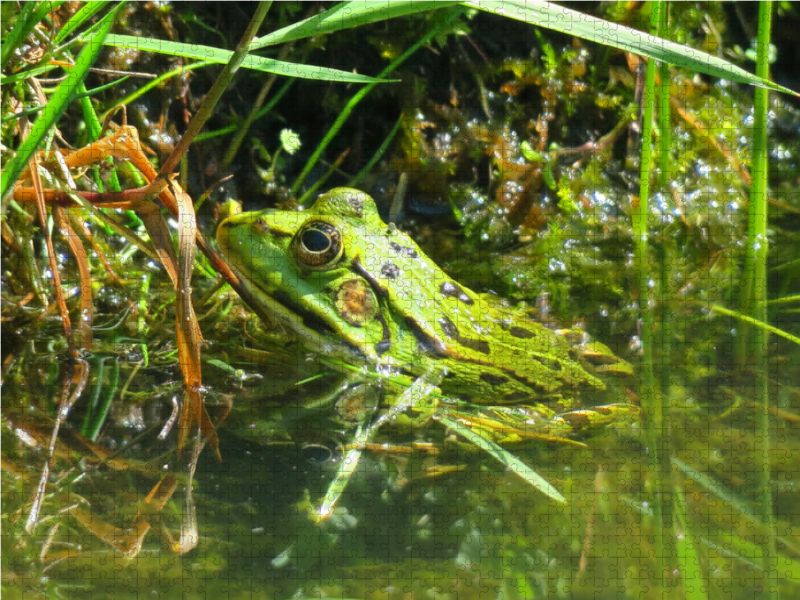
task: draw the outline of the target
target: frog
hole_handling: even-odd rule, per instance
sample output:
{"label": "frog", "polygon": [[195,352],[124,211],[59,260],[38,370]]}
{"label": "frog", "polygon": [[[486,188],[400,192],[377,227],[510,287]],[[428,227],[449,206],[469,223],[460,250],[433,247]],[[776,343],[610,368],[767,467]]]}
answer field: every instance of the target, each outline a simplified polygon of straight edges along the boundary
{"label": "frog", "polygon": [[476,405],[520,405],[545,407],[551,416],[584,404],[607,389],[604,376],[632,374],[632,367],[602,343],[575,342],[575,330],[554,330],[457,282],[424,253],[414,240],[392,223],[384,223],[371,196],[351,188],[336,188],[318,197],[314,205],[303,211],[272,209],[231,215],[219,224],[216,237],[218,247],[260,314],[267,313],[309,350],[348,365],[365,365],[377,372],[394,374],[413,382],[435,366],[443,372],[439,387],[443,395]]}

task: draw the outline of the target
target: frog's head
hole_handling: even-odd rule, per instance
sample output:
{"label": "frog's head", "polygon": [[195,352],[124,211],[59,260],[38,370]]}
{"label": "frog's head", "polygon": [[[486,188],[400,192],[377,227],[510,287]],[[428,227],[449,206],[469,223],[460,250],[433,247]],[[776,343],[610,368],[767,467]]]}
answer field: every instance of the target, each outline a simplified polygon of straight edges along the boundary
{"label": "frog's head", "polygon": [[[221,250],[235,270],[249,277],[256,277],[269,289],[271,280],[278,289],[286,286],[282,278],[304,278],[311,272],[329,272],[346,266],[348,262],[348,249],[359,249],[369,231],[384,227],[373,201],[367,194],[349,188],[337,188],[320,197],[312,207],[303,212],[269,209],[262,211],[234,215],[221,222],[217,232],[217,241]],[[293,286],[297,281],[291,280],[288,285]]]}
{"label": "frog's head", "polygon": [[306,211],[267,210],[231,216],[220,224],[217,233],[217,241],[220,249],[254,301],[301,335],[314,337],[320,345],[331,339],[347,342],[368,357],[380,356],[391,344],[389,326],[382,313],[382,304],[387,297],[382,275],[372,276],[364,266],[368,255],[385,255],[387,244],[393,244],[417,257],[417,247],[409,237],[383,223],[372,198],[363,192],[346,188],[337,188],[319,197],[315,204]]}

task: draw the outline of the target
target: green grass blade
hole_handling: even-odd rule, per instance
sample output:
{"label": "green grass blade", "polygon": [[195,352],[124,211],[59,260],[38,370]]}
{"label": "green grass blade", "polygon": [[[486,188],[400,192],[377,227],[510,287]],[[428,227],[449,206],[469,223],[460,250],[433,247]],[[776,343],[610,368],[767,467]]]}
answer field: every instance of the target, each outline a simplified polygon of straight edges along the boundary
{"label": "green grass blade", "polygon": [[482,2],[466,1],[462,5],[532,24],[651,58],[708,75],[798,96],[797,92],[771,82],[765,78],[752,74],[729,62],[691,47],[687,47],[623,25],[591,16],[556,4],[512,1],[499,2],[491,1]]}
{"label": "green grass blade", "polygon": [[10,30],[0,52],[0,63],[4,69],[6,64],[22,41],[26,38],[36,23],[32,18],[36,6],[35,2],[23,2],[21,9],[16,21]]}
{"label": "green grass blade", "polygon": [[14,184],[27,163],[38,147],[41,142],[63,113],[77,92],[79,85],[84,79],[97,59],[103,46],[103,41],[108,34],[113,24],[117,12],[123,3],[119,4],[100,21],[102,25],[95,32],[77,58],[75,66],[70,69],[66,77],[51,96],[50,100],[40,116],[34,124],[28,137],[24,140],[14,156],[7,163],[0,182],[0,189],[3,197],[12,190]]}
{"label": "green grass blade", "polygon": [[771,271],[775,272],[779,271],[783,271],[783,270],[796,268],[800,263],[800,258],[792,260],[790,260],[784,263],[771,268]]}
{"label": "green grass blade", "polygon": [[442,424],[449,428],[492,456],[507,468],[513,471],[533,487],[559,503],[566,503],[566,500],[558,490],[522,461],[492,441],[481,436],[468,427],[464,426],[455,420],[445,415],[440,415],[439,420]]}
{"label": "green grass blade", "polygon": [[768,304],[773,305],[785,304],[790,303],[800,302],[800,295],[795,295],[793,296],[789,296],[768,301]]}
{"label": "green grass blade", "polygon": [[45,18],[47,14],[56,10],[65,0],[59,1],[45,1],[38,3],[31,1],[22,3],[22,8],[19,16],[13,27],[9,31],[8,36],[0,51],[0,63],[4,69],[7,62],[11,57],[14,51],[31,32],[36,25]]}
{"label": "green grass blade", "polygon": [[707,592],[708,586],[702,574],[703,566],[697,551],[697,545],[689,530],[685,500],[682,489],[675,488],[675,508],[676,526],[678,530],[676,538],[676,549],[682,578],[684,585],[684,598],[688,600],[704,600],[708,598]]}
{"label": "green grass blade", "polygon": [[[156,53],[208,61],[213,63],[226,64],[230,61],[233,51],[204,46],[123,35],[113,34],[106,38],[105,45],[127,48],[132,48]],[[344,71],[316,66],[293,63],[252,55],[248,55],[243,62],[242,67],[264,72],[315,80],[325,80],[356,83],[376,83],[390,81]]]}
{"label": "green grass blade", "polygon": [[9,76],[0,78],[0,85],[4,86],[15,82],[37,76],[59,68],[57,65],[43,65],[24,70]]}
{"label": "green grass blade", "polygon": [[[322,140],[306,163],[303,169],[292,186],[292,193],[297,195],[305,180],[321,157],[324,151],[341,129],[360,101],[374,88],[376,84],[370,84],[359,90],[348,102]],[[402,64],[421,47],[426,44],[448,27],[460,16],[460,10],[451,14],[445,22],[440,25],[432,27],[424,36],[397,58],[380,73],[379,77],[385,77],[392,73],[398,66]]]}
{"label": "green grass blade", "polygon": [[401,114],[392,129],[379,147],[361,171],[347,183],[347,187],[354,187],[366,178],[367,174],[370,173],[389,147],[389,146],[402,125],[403,115]]}
{"label": "green grass blade", "polygon": [[133,92],[127,96],[117,101],[114,106],[110,108],[101,115],[101,120],[105,119],[109,112],[118,106],[128,105],[152,89],[158,87],[171,78],[193,70],[207,66],[215,63],[212,61],[202,61],[195,63],[178,67],[161,75],[138,88]]}
{"label": "green grass blade", "polygon": [[[747,272],[752,278],[751,294],[745,300],[756,320],[766,322],[768,317],[767,298],[768,294],[767,263],[769,248],[767,228],[769,210],[768,197],[768,138],[769,90],[759,88],[754,91],[754,119],[752,172],[753,176],[750,193],[749,219],[747,245]],[[747,365],[755,370],[754,392],[759,396],[759,407],[755,409],[755,467],[757,474],[756,504],[763,520],[768,526],[768,531],[761,542],[765,597],[777,599],[777,545],[772,493],[771,464],[770,392],[768,355],[769,333],[766,328],[756,328],[753,332],[751,350],[752,361]],[[772,2],[760,2],[758,20],[756,73],[763,78],[769,78],[769,51],[772,27]],[[793,380],[789,385],[800,383]]]}
{"label": "green grass blade", "polygon": [[[217,104],[232,82],[235,75],[248,57],[248,47],[264,20],[272,2],[268,1],[260,1],[243,35],[229,59],[197,109],[187,129],[159,170],[165,178],[178,167],[192,143],[212,114]],[[183,263],[185,268],[190,278],[191,268],[190,264]],[[187,170],[185,163],[181,169],[184,174]],[[193,249],[193,244],[188,244],[187,249]]]}
{"label": "green grass blade", "polygon": [[[722,544],[702,537],[700,541],[718,552],[723,556],[735,559],[755,571],[763,571],[762,560],[762,548],[756,544],[734,533],[723,532],[718,534],[723,540]],[[800,562],[781,554],[778,568],[778,578],[795,582],[800,581]]]}
{"label": "green grass blade", "polygon": [[[271,99],[256,115],[254,121],[260,119],[269,113],[285,94],[294,82],[294,79],[288,79],[284,85]],[[205,140],[235,132],[239,126],[238,123],[216,130],[202,133],[194,140],[197,142]]]}
{"label": "green grass blade", "polygon": [[[84,100],[94,95],[120,84],[127,80],[131,76],[126,76],[91,90],[86,90],[85,87],[81,88],[73,100]],[[20,117],[38,113],[44,109],[47,105],[39,105],[2,117],[2,122],[5,122],[16,119]]]}
{"label": "green grass blade", "polygon": [[723,501],[727,503],[740,514],[746,515],[761,523],[760,518],[755,513],[751,505],[741,500],[726,487],[718,483],[706,474],[692,467],[678,458],[673,457],[671,461],[675,466],[702,487],[710,492]]}
{"label": "green grass blade", "polygon": [[800,338],[762,321],[748,316],[738,312],[727,309],[719,305],[712,305],[711,310],[725,315],[734,317],[745,323],[749,324],[762,329],[766,332],[782,337],[796,344],[800,345]]}
{"label": "green grass blade", "polygon": [[32,17],[34,24],[38,23],[44,19],[46,15],[57,10],[66,1],[64,0],[50,1],[46,0],[45,1],[39,2]]}
{"label": "green grass blade", "polygon": [[74,32],[95,15],[112,2],[108,1],[101,1],[99,2],[88,2],[75,13],[56,36],[53,40],[53,45],[58,46]]}
{"label": "green grass blade", "polygon": [[398,1],[394,2],[376,1],[361,1],[357,2],[344,2],[323,13],[288,26],[257,39],[250,45],[250,51],[263,47],[338,31],[406,15],[434,10],[457,4],[457,1]]}
{"label": "green grass blade", "polygon": [[120,361],[118,356],[113,362],[112,371],[110,375],[109,387],[103,400],[98,409],[94,421],[92,422],[88,436],[93,441],[97,441],[104,424],[105,424],[119,384],[120,368]]}
{"label": "green grass blade", "polygon": [[[640,369],[640,386],[641,407],[648,417],[645,421],[645,434],[650,466],[647,488],[651,490],[654,515],[653,519],[656,572],[662,575],[662,588],[668,590],[668,584],[663,576],[673,565],[675,549],[669,536],[673,530],[673,518],[671,512],[672,492],[668,482],[670,473],[668,433],[665,429],[666,420],[664,401],[655,376],[654,346],[657,303],[654,289],[649,283],[656,277],[650,268],[654,265],[649,247],[650,231],[650,186],[656,168],[653,143],[655,101],[657,96],[655,78],[658,67],[657,61],[647,62],[644,90],[642,100],[640,173],[639,200],[632,208],[631,221],[634,237],[634,275],[639,296],[642,323],[641,338],[643,353]],[[664,1],[653,2],[651,17],[651,35],[655,35],[664,6]]]}

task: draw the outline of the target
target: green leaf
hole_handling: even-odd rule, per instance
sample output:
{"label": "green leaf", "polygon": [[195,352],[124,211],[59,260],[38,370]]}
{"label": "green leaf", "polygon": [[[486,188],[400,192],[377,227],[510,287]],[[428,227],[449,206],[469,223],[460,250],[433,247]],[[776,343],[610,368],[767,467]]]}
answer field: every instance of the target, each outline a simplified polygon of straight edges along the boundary
{"label": "green leaf", "polygon": [[0,78],[0,85],[4,86],[22,80],[37,76],[59,68],[57,65],[43,65],[19,72],[9,76]]}
{"label": "green leaf", "polygon": [[214,359],[203,359],[205,363],[216,367],[223,371],[232,375],[236,374],[237,370],[235,368],[220,360]]}
{"label": "green leaf", "polygon": [[530,162],[540,162],[545,161],[547,157],[541,154],[535,150],[527,140],[526,140],[521,143],[520,150],[525,159]]}
{"label": "green leaf", "polygon": [[[107,37],[105,44],[118,47],[130,48],[157,53],[209,61],[214,63],[227,64],[233,54],[231,51],[205,46],[124,35],[112,34]],[[241,67],[274,74],[317,80],[323,80],[358,83],[388,82],[394,80],[383,80],[339,70],[309,65],[305,65],[276,60],[257,56],[250,54],[245,59]]]}
{"label": "green leaf", "polygon": [[348,29],[375,22],[412,14],[425,12],[455,5],[456,1],[406,1],[393,2],[375,1],[344,2],[318,15],[288,26],[257,39],[250,46],[250,51],[267,46]]}
{"label": "green leaf", "polygon": [[462,5],[528,23],[668,63],[712,76],[799,96],[796,92],[750,73],[727,61],[693,48],[684,46],[626,26],[594,17],[556,4],[512,1],[501,2],[495,1],[476,2],[467,0]]}
{"label": "green leaf", "polygon": [[103,1],[99,2],[88,2],[77,12],[76,12],[58,33],[53,41],[53,45],[57,46],[65,40],[75,31],[100,11],[107,5],[112,3],[109,1]]}

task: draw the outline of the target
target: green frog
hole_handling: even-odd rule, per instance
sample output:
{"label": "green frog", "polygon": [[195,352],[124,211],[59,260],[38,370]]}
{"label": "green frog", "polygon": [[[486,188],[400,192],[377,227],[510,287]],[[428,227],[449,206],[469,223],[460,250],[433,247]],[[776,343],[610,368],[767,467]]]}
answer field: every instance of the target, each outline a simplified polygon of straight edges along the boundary
{"label": "green frog", "polygon": [[631,366],[603,345],[574,343],[575,330],[555,331],[460,285],[437,266],[407,234],[381,220],[372,197],[355,189],[337,188],[319,197],[308,211],[267,210],[230,216],[218,226],[217,244],[254,304],[292,331],[309,350],[336,358],[349,365],[368,365],[379,372],[404,376],[413,381],[438,365],[444,374],[439,387],[444,395],[479,405],[512,405],[547,406],[550,414],[571,410],[582,396],[591,399],[606,387],[599,373],[631,374]]}

